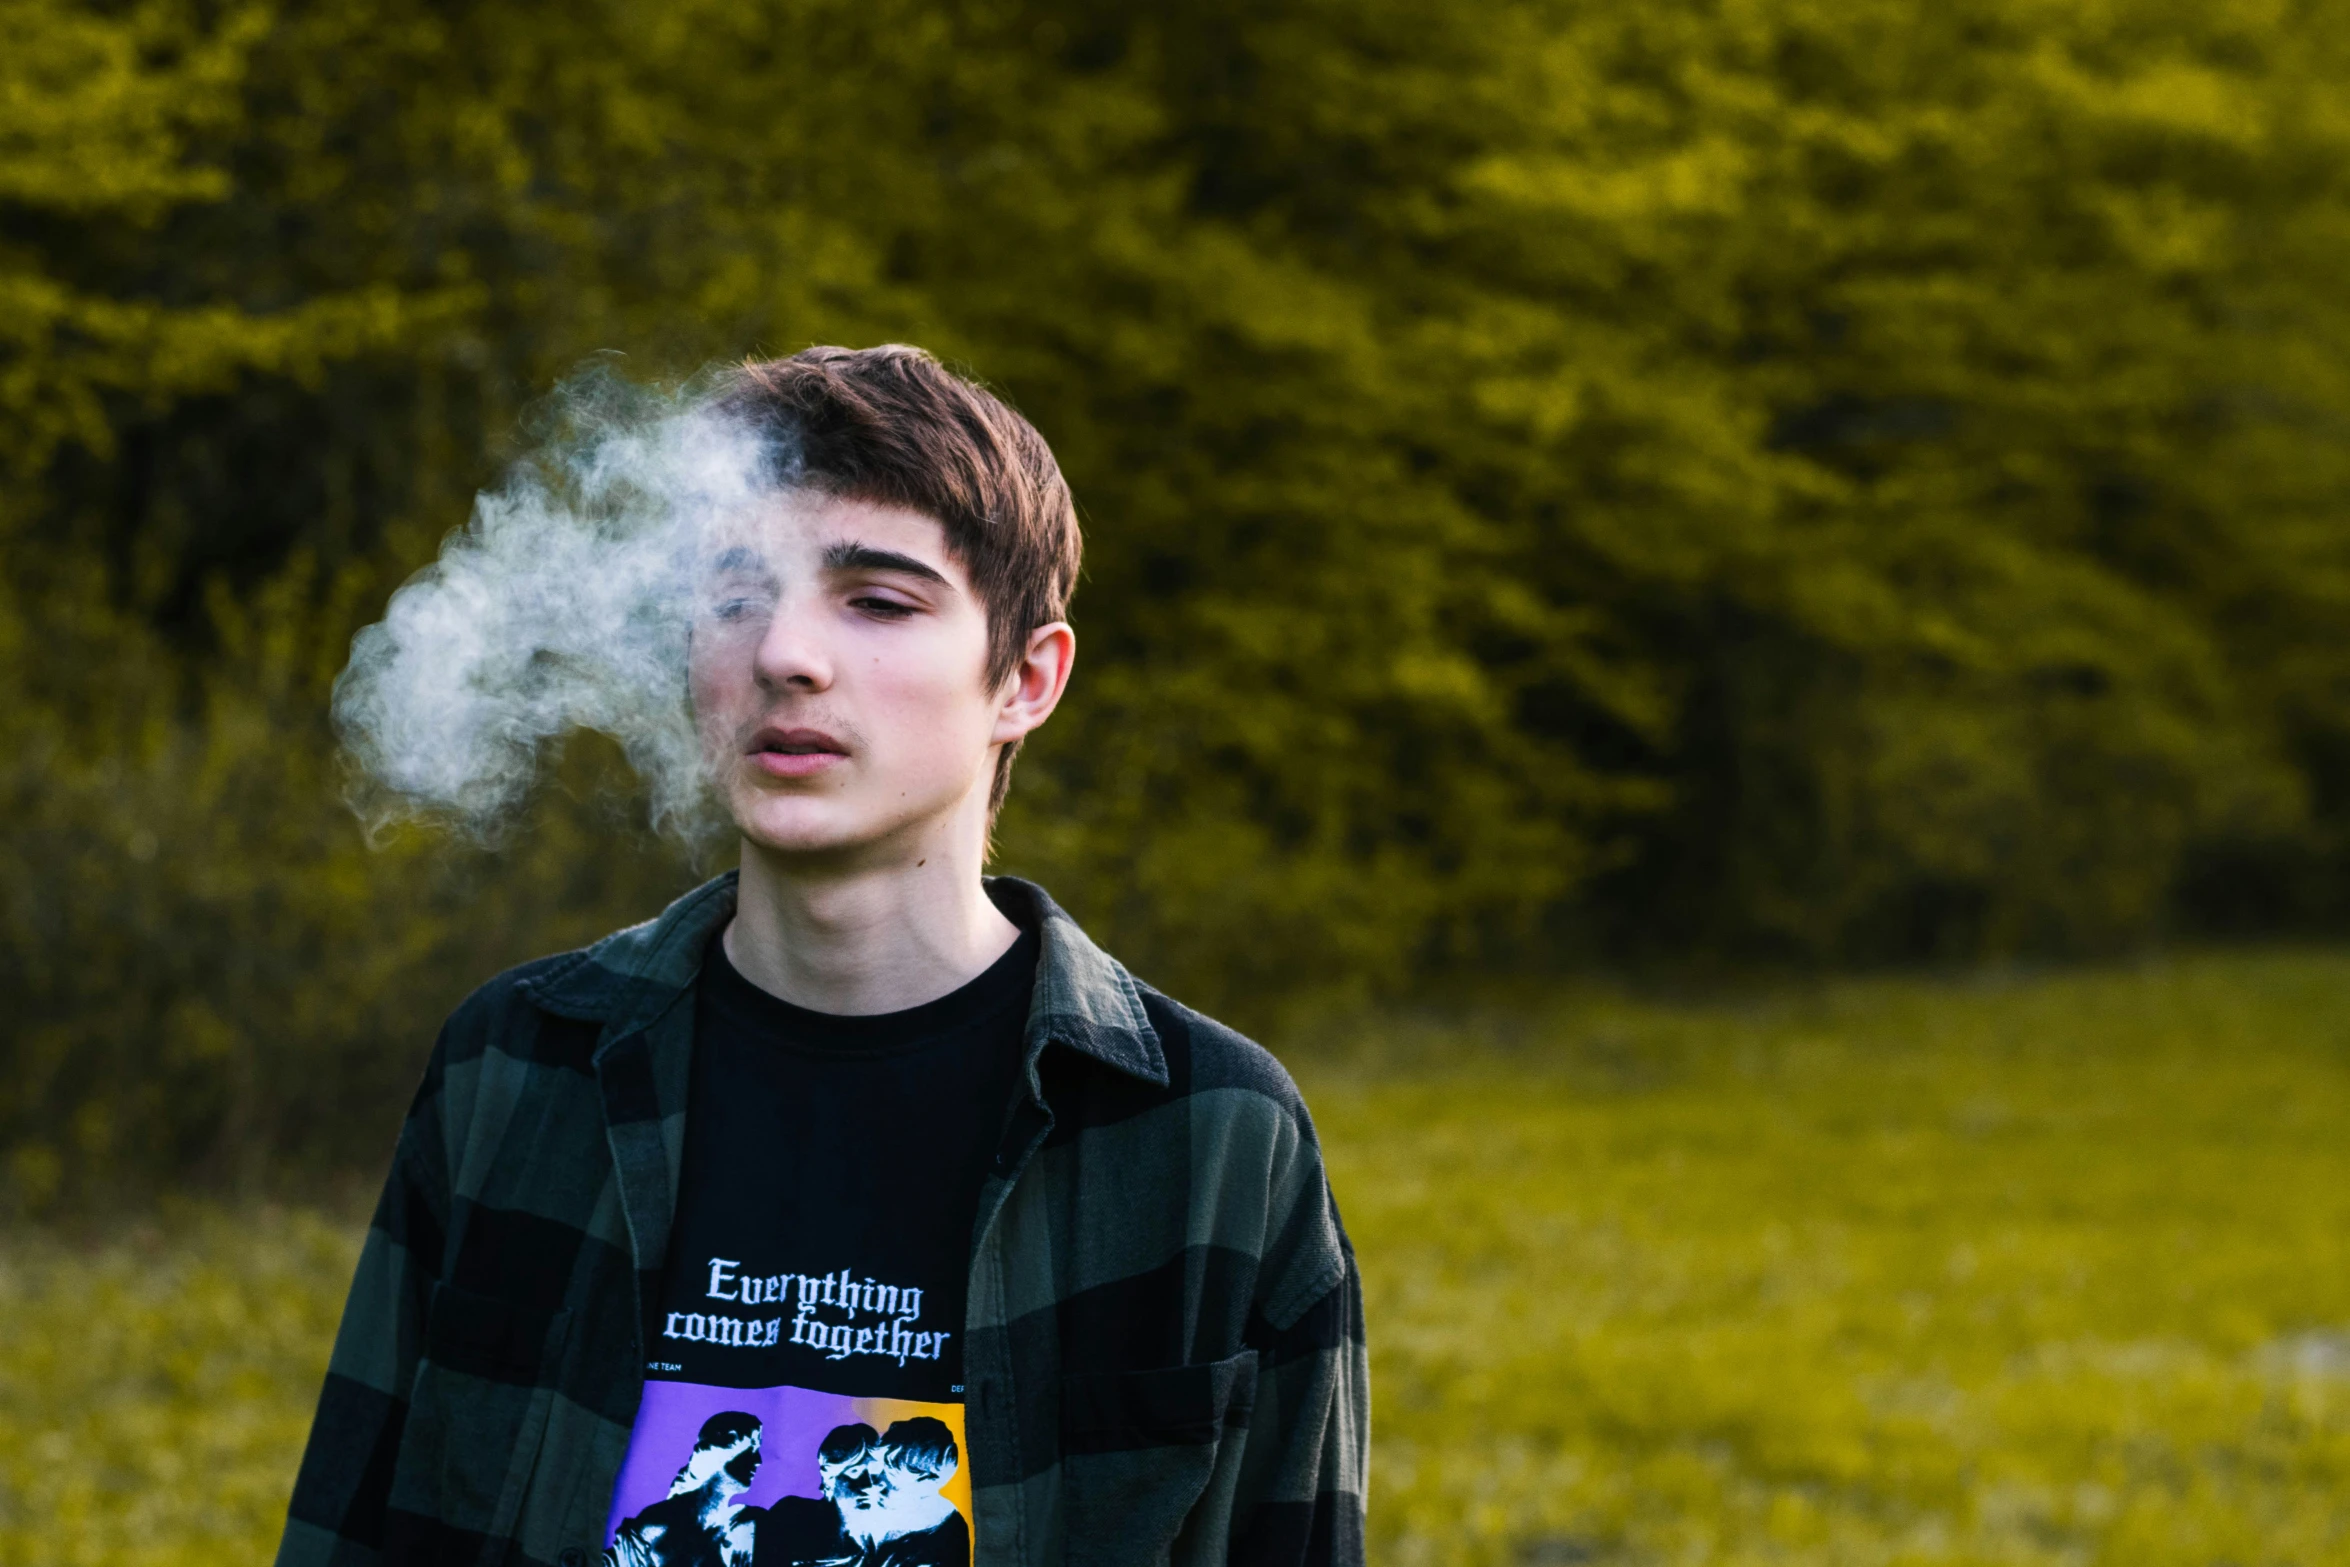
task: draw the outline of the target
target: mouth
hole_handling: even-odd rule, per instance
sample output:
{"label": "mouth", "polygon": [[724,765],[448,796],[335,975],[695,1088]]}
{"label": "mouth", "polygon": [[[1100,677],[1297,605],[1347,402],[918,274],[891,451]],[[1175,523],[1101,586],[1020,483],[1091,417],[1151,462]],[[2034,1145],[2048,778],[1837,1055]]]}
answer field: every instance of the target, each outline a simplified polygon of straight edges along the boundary
{"label": "mouth", "polygon": [[769,776],[780,778],[800,778],[818,774],[847,759],[846,747],[823,731],[811,729],[766,727],[753,736],[747,753],[754,766]]}

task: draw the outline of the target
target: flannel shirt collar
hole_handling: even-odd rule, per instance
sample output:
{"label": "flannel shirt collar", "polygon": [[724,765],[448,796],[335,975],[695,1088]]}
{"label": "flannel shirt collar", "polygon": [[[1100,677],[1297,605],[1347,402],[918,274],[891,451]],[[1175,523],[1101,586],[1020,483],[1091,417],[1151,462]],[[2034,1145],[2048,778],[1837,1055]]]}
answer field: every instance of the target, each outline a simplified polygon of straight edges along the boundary
{"label": "flannel shirt collar", "polygon": [[[1139,985],[1124,967],[1095,944],[1041,887],[1016,877],[988,877],[988,892],[1011,917],[1040,931],[1040,958],[1026,1034],[1032,1062],[1045,1044],[1056,1043],[1156,1086],[1171,1081],[1164,1051],[1142,1005]],[[736,873],[730,871],[685,894],[654,920],[614,933],[521,987],[534,1005],[558,1015],[603,1023],[601,1049],[649,1024],[692,990],[711,937],[733,916],[736,900]]]}

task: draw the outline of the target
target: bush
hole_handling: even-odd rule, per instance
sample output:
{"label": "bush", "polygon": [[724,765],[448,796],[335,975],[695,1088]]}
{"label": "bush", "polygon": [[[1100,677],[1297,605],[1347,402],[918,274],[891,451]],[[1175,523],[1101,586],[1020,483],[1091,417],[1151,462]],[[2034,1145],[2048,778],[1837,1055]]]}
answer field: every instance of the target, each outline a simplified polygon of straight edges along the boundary
{"label": "bush", "polygon": [[2345,318],[2333,266],[2350,223],[2336,19],[2139,0],[2088,10],[2029,0],[1586,7],[1560,0],[1100,8],[698,0],[579,13],[351,0],[112,10],[7,0],[13,48],[0,61],[0,549],[12,690],[5,972],[28,1000],[0,1035],[26,1194],[98,1168],[240,1169],[285,1138],[358,1147],[442,1004],[498,962],[646,912],[686,872],[569,796],[489,860],[412,838],[371,850],[344,817],[318,703],[343,646],[509,456],[517,411],[588,353],[620,348],[648,375],[811,341],[922,340],[1001,384],[1057,444],[1089,522],[1073,699],[1024,760],[1002,843],[1148,975],[1205,1003],[1644,953],[1878,960],[2129,948],[2214,909],[2272,924],[2336,918],[2350,777]]}

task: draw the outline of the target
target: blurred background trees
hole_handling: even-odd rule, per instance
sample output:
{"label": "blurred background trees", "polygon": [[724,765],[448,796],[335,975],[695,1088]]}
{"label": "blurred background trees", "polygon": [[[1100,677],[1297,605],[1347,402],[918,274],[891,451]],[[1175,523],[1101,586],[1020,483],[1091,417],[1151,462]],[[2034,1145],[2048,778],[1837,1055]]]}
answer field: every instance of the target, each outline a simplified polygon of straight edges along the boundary
{"label": "blurred background trees", "polygon": [[1042,879],[1148,979],[1241,1011],[1299,986],[1399,987],[1516,969],[1683,958],[1841,963],[2100,953],[2184,933],[2314,929],[2341,921],[2350,785],[2350,309],[2338,273],[2350,241],[2350,20],[2328,6],[2171,0],[1253,0],[1105,7],[1040,0],[617,0],[559,11],[505,1],[0,4],[0,1037],[0,1141],[15,1202],[33,1206],[171,1175],[249,1184],[274,1171],[373,1167],[438,1015],[497,966],[644,916],[700,872],[634,828],[609,749],[573,744],[533,821],[486,848],[411,833],[370,847],[347,812],[323,702],[349,642],[525,439],[531,400],[599,351],[650,378],[817,341],[917,340],[1000,386],[1055,442],[1088,522],[1081,678],[1020,769],[1001,863]]}

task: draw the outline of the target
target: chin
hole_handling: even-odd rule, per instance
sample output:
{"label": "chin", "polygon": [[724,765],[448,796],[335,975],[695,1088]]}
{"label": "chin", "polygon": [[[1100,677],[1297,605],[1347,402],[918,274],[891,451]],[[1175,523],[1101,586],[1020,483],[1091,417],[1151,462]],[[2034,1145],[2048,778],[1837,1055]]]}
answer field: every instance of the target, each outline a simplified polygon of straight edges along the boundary
{"label": "chin", "polygon": [[744,786],[730,791],[729,812],[741,837],[769,852],[786,856],[851,856],[873,850],[888,859],[890,846],[929,845],[925,853],[936,853],[941,829],[951,830],[952,819],[972,806],[986,780],[924,777],[901,779],[897,790],[855,786],[820,792]]}
{"label": "chin", "polygon": [[888,826],[860,822],[833,808],[806,809],[811,802],[790,802],[789,808],[777,809],[774,801],[764,801],[750,809],[735,811],[735,823],[743,839],[778,854],[818,855],[859,849],[887,836]]}
{"label": "chin", "polygon": [[775,854],[791,856],[839,856],[879,847],[896,838],[905,838],[926,819],[926,813],[901,809],[883,812],[859,808],[855,799],[761,793],[734,801],[733,821],[744,839]]}

